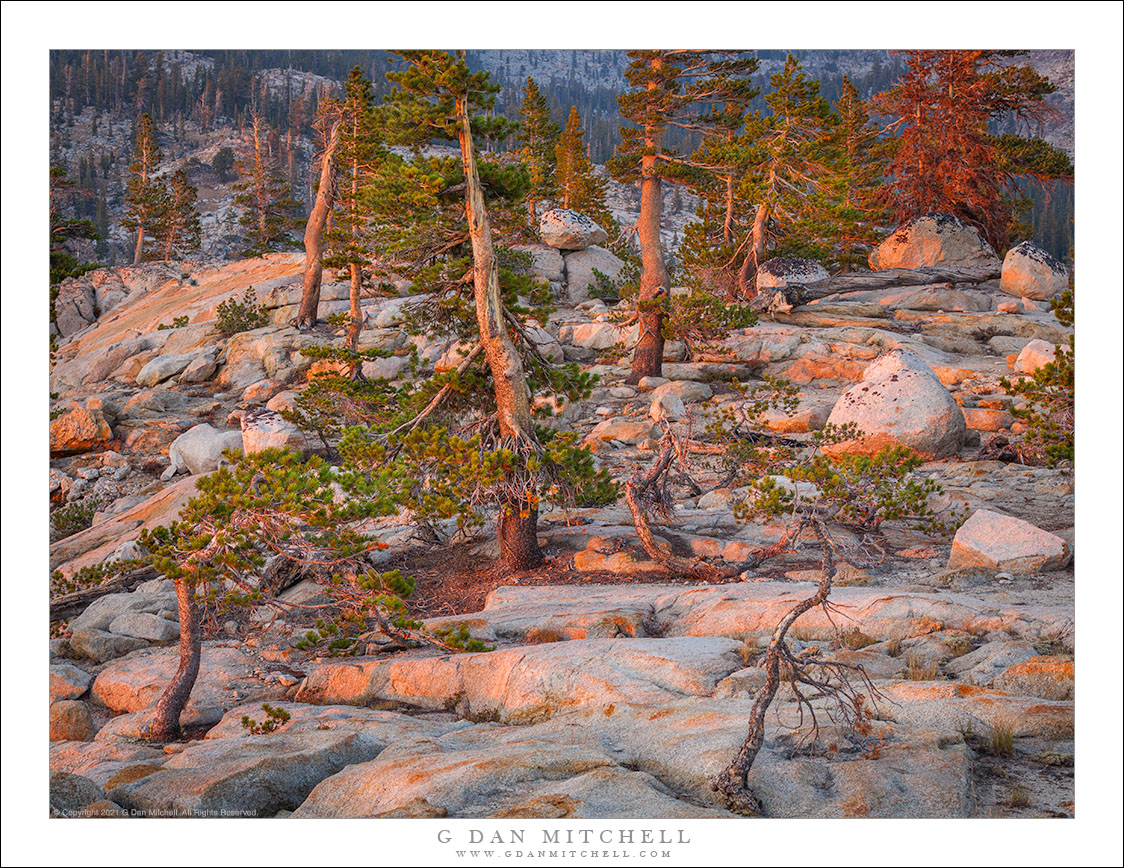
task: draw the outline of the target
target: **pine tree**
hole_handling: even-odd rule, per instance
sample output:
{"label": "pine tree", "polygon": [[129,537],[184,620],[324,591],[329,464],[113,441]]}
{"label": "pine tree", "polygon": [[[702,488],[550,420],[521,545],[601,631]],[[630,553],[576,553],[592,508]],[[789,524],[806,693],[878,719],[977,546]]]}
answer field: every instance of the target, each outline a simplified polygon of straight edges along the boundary
{"label": "pine tree", "polygon": [[884,235],[883,225],[889,217],[880,200],[884,176],[888,160],[887,150],[878,128],[871,123],[866,108],[849,77],[844,76],[839,98],[834,107],[838,119],[832,131],[830,163],[826,185],[826,205],[828,212],[829,234],[833,244],[832,262],[837,263],[844,272],[850,271],[852,266],[866,262],[870,248]]}
{"label": "pine tree", "polygon": [[374,105],[375,98],[372,84],[359,67],[354,67],[345,84],[345,94],[343,100],[322,100],[320,111],[324,117],[336,117],[341,121],[336,173],[337,190],[333,217],[327,232],[327,253],[323,261],[326,267],[346,270],[350,287],[350,317],[349,344],[353,352],[358,349],[358,337],[362,324],[360,299],[373,248],[368,215],[361,195],[387,156]]}
{"label": "pine tree", "polygon": [[537,209],[540,202],[551,200],[556,196],[558,187],[556,176],[558,163],[556,153],[560,133],[558,126],[551,120],[549,103],[534,80],[528,76],[523,92],[523,101],[520,108],[521,121],[517,139],[522,146],[519,153],[529,173],[530,185],[527,197],[530,220],[533,225],[537,220]]}
{"label": "pine tree", "polygon": [[126,210],[121,222],[125,229],[136,234],[133,264],[141,264],[144,256],[143,248],[146,235],[152,234],[166,207],[167,191],[156,175],[162,156],[156,141],[157,134],[155,125],[148,113],[143,113],[137,126],[133,161],[129,167],[131,175],[125,194]]}
{"label": "pine tree", "polygon": [[[890,129],[898,134],[895,157],[887,170],[886,200],[899,222],[925,212],[948,212],[977,227],[996,250],[1003,251],[1009,246],[1013,223],[1023,197],[1015,185],[1020,178],[1033,178],[1042,183],[1058,179],[1072,179],[1073,167],[1067,156],[1029,133],[1053,114],[1044,100],[1056,87],[1030,67],[1010,64],[1012,52],[951,50],[908,52],[906,73],[889,89],[871,99],[875,110],[895,119]],[[989,125],[1010,117],[1026,134],[993,135]]]}
{"label": "pine tree", "polygon": [[244,229],[245,256],[257,256],[275,250],[292,249],[296,244],[291,234],[301,204],[292,195],[289,185],[278,173],[275,161],[267,151],[266,133],[263,116],[256,112],[251,116],[251,141],[252,149],[249,159],[238,164],[240,180],[233,186],[237,193],[234,201],[242,210],[240,222]]}
{"label": "pine tree", "polygon": [[[432,137],[455,138],[459,143],[465,183],[464,201],[473,260],[472,277],[476,315],[481,343],[492,374],[500,442],[518,450],[537,447],[538,441],[532,419],[524,365],[511,337],[500,292],[498,266],[476,156],[474,135],[504,134],[502,119],[481,117],[472,113],[491,110],[498,89],[484,73],[470,73],[463,57],[437,51],[403,51],[400,56],[410,65],[403,71],[388,73],[388,78],[399,86],[388,98],[391,122],[415,144]],[[505,565],[519,570],[537,566],[543,561],[537,542],[537,504],[513,486],[512,494],[502,505],[497,528]]]}
{"label": "pine tree", "polygon": [[199,250],[202,235],[200,218],[196,210],[197,188],[189,183],[185,172],[181,169],[174,172],[166,188],[165,207],[152,233],[163,253],[164,261],[183,257]]}
{"label": "pine tree", "polygon": [[806,76],[796,58],[788,54],[783,70],[770,77],[771,90],[764,99],[772,114],[756,113],[748,119],[743,143],[748,150],[748,170],[742,181],[742,199],[756,203],[746,251],[739,275],[739,284],[746,297],[754,294],[757,267],[766,259],[770,241],[776,244],[780,236],[787,236],[787,252],[805,255],[818,252],[813,246],[817,237],[823,238],[822,211],[826,177],[831,156],[830,144],[834,119],[828,104],[820,95],[819,82]]}
{"label": "pine tree", "polygon": [[592,218],[612,235],[617,223],[606,205],[606,180],[594,174],[592,163],[587,155],[580,115],[576,107],[572,107],[565,127],[556,144],[557,184],[561,207],[581,212]]}
{"label": "pine tree", "polygon": [[664,136],[668,129],[700,130],[714,103],[722,103],[748,86],[743,78],[751,68],[751,60],[730,52],[707,52],[657,49],[628,52],[631,62],[624,75],[631,89],[617,98],[621,115],[633,125],[621,128],[622,141],[609,165],[611,175],[621,181],[641,184],[641,199],[637,230],[641,259],[641,273],[637,305],[640,334],[629,379],[633,383],[646,376],[658,376],[662,370],[663,330],[670,280],[664,257],[660,232],[663,180],[696,184],[705,182],[706,170],[664,146]]}

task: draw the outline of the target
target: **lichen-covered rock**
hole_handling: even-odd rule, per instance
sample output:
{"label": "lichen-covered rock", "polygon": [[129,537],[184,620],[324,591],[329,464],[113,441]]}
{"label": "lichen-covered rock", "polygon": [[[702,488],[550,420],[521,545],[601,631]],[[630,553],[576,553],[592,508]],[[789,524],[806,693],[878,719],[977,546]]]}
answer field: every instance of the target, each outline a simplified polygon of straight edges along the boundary
{"label": "lichen-covered rock", "polygon": [[966,426],[963,413],[955,400],[928,365],[914,353],[898,349],[886,354],[867,367],[861,382],[847,389],[837,401],[828,418],[829,423],[840,425],[854,423],[861,433],[860,438],[824,447],[828,454],[852,453],[873,454],[888,446],[905,446],[928,458],[941,458],[956,454],[962,443]]}
{"label": "lichen-covered rock", "polygon": [[83,816],[91,804],[104,800],[105,796],[99,787],[92,781],[82,776],[63,771],[51,773],[49,787],[50,807],[53,814],[64,817]]}
{"label": "lichen-covered rock", "polygon": [[992,249],[975,228],[969,226],[953,215],[941,213],[931,213],[918,216],[901,225],[869,255],[870,268],[877,270],[893,268],[918,268],[928,266],[963,267],[1000,267],[1000,261]]}
{"label": "lichen-covered rock", "polygon": [[1074,696],[1074,660],[1067,658],[1052,656],[1035,656],[1009,667],[995,679],[994,686],[1009,693],[1037,697],[1050,700],[1072,700]]}
{"label": "lichen-covered rock", "polygon": [[246,455],[257,453],[269,448],[289,448],[303,453],[310,448],[305,434],[295,425],[287,421],[276,411],[266,408],[255,408],[245,413],[241,419],[241,436],[242,448]]}
{"label": "lichen-covered rock", "polygon": [[826,279],[830,276],[825,268],[814,260],[791,257],[774,257],[760,264],[756,277],[756,287],[759,292],[770,289],[790,285],[810,283]]}
{"label": "lichen-covered rock", "polygon": [[582,250],[607,239],[607,233],[594,220],[582,213],[569,209],[551,209],[543,213],[540,218],[539,229],[541,239],[547,246],[560,250]]}
{"label": "lichen-covered rock", "polygon": [[1003,261],[1000,284],[1000,289],[1010,295],[1037,300],[1045,300],[1068,288],[1069,276],[1066,267],[1051,254],[1029,241],[1025,241],[1008,251]]}
{"label": "lichen-covered rock", "polygon": [[1070,551],[1064,540],[1023,520],[985,509],[979,509],[956,531],[948,564],[952,570],[976,566],[1011,573],[1033,573],[1063,567],[1069,559]]}

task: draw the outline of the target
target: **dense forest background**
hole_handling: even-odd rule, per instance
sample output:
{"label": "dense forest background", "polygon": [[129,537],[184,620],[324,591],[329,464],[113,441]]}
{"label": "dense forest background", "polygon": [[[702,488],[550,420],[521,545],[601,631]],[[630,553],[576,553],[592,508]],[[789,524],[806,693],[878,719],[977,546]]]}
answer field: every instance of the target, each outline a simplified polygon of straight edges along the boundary
{"label": "dense forest background", "polygon": [[[50,55],[50,94],[51,166],[64,169],[72,182],[72,216],[92,221],[99,237],[88,253],[109,264],[124,262],[130,242],[119,224],[138,117],[148,112],[156,123],[167,169],[182,168],[199,188],[205,255],[226,256],[237,246],[237,224],[223,150],[240,157],[252,111],[265,121],[267,149],[284,169],[290,188],[306,210],[312,198],[313,124],[321,97],[338,93],[349,71],[357,65],[369,75],[379,101],[387,91],[388,54],[380,50],[52,51]],[[617,96],[625,87],[626,51],[622,50],[515,50],[467,52],[471,67],[488,70],[501,87],[495,110],[516,120],[523,86],[528,76],[535,78],[549,102],[552,119],[562,125],[573,106],[581,113],[588,155],[595,164],[605,163],[621,140]],[[864,99],[889,87],[905,69],[903,56],[884,50],[794,51],[810,76],[819,80],[823,97],[834,103],[846,74]],[[1044,187],[1029,182],[1023,186],[1033,205],[1026,218],[1033,227],[1034,240],[1064,261],[1072,258],[1074,201],[1072,184],[1057,182]],[[1031,51],[1026,60],[1058,86],[1050,101],[1057,112],[1056,120],[1032,132],[1073,155],[1073,53],[1068,51]],[[765,93],[770,75],[780,69],[789,50],[756,50],[761,65],[754,79]],[[666,144],[686,153],[697,145],[686,132],[670,130]],[[769,111],[762,94],[751,105],[751,110]],[[996,132],[1014,131],[1012,121],[1000,121]],[[489,145],[500,150],[515,145],[512,140]]]}

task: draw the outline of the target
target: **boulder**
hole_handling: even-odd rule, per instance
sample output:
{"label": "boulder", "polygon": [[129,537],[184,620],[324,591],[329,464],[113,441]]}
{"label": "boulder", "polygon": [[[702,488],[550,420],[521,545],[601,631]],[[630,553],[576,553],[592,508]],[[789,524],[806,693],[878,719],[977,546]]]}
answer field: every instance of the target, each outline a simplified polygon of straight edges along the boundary
{"label": "boulder", "polygon": [[531,271],[538,278],[553,283],[562,283],[565,279],[563,257],[561,253],[555,248],[541,244],[525,244],[523,245],[515,245],[511,248],[519,252],[530,254],[532,258]]}
{"label": "boulder", "polygon": [[756,288],[758,292],[788,285],[811,283],[829,278],[829,274],[824,267],[814,260],[789,257],[774,257],[763,262],[758,268],[756,278]]}
{"label": "boulder", "polygon": [[148,612],[130,612],[118,616],[109,624],[109,632],[120,635],[133,637],[158,642],[166,642],[178,639],[180,631],[178,622]]}
{"label": "boulder", "polygon": [[597,424],[585,439],[587,443],[597,441],[605,442],[616,441],[633,445],[644,442],[659,436],[659,429],[649,422],[618,417],[607,419]]}
{"label": "boulder", "polygon": [[95,450],[107,446],[113,437],[110,426],[104,415],[100,400],[90,399],[83,404],[72,402],[63,413],[51,421],[49,426],[50,448],[51,455],[63,455],[78,454]]}
{"label": "boulder", "polygon": [[1056,346],[1046,341],[1039,339],[1033,339],[1019,351],[1015,361],[1015,368],[1022,373],[1031,376],[1041,367],[1047,364],[1055,362],[1056,358]]}
{"label": "boulder", "polygon": [[162,355],[154,358],[143,366],[136,375],[135,381],[138,386],[145,388],[150,388],[185,371],[190,364],[198,357],[194,354],[180,354],[178,355]]}
{"label": "boulder", "polygon": [[610,322],[587,322],[563,326],[560,332],[561,339],[571,345],[588,349],[597,350],[609,349],[619,343],[627,344],[635,339],[638,332],[636,327],[622,328]]}
{"label": "boulder", "polygon": [[997,571],[1020,574],[1063,568],[1069,560],[1070,550],[1064,540],[1025,521],[985,509],[979,509],[958,529],[954,537],[948,564],[950,569],[981,567]]}
{"label": "boulder", "polygon": [[[407,366],[408,358],[401,356],[391,356],[363,362],[361,370],[364,377],[368,379],[379,379],[392,380],[397,379]],[[274,406],[269,409],[280,409]]]}
{"label": "boulder", "polygon": [[246,412],[241,419],[241,437],[242,447],[246,455],[257,453],[269,448],[289,448],[303,453],[310,448],[305,434],[295,425],[283,419],[279,412],[266,408],[256,408]]}
{"label": "boulder", "polygon": [[97,320],[97,304],[94,290],[88,281],[78,278],[70,278],[61,283],[54,303],[55,321],[59,334],[64,337],[68,337],[84,329]]}
{"label": "boulder", "polygon": [[87,703],[77,700],[60,700],[50,705],[49,718],[49,738],[53,741],[89,741],[93,739],[96,732]]}
{"label": "boulder", "polygon": [[687,410],[683,400],[677,395],[670,393],[664,393],[653,398],[649,411],[650,418],[657,422],[662,420],[675,421],[682,419],[687,415]]}
{"label": "boulder", "polygon": [[582,250],[606,240],[608,236],[604,229],[588,216],[570,209],[551,209],[540,215],[539,232],[543,243],[552,248],[560,250]]}
{"label": "boulder", "polygon": [[1068,288],[1069,276],[1065,265],[1046,251],[1029,241],[1025,241],[1008,251],[1003,261],[1000,284],[1000,290],[1010,295],[1037,300],[1046,300]]}
{"label": "boulder", "polygon": [[969,226],[953,215],[941,213],[930,213],[918,216],[901,225],[870,254],[869,261],[870,267],[875,270],[895,268],[917,268],[929,266],[960,267],[1000,267],[1000,262],[994,251],[975,228]]}
{"label": "boulder", "polygon": [[50,699],[52,703],[62,700],[76,699],[81,697],[85,694],[93,680],[91,675],[73,664],[64,662],[52,663],[49,670],[49,685]]}
{"label": "boulder", "polygon": [[713,394],[713,390],[707,383],[691,380],[680,380],[678,381],[669,381],[657,386],[652,390],[651,395],[654,400],[666,396],[673,396],[685,403],[697,403],[709,399]]}
{"label": "boulder", "polygon": [[206,423],[202,423],[193,427],[175,439],[170,446],[169,453],[170,465],[178,471],[186,471],[192,474],[208,473],[213,471],[223,464],[228,463],[223,454],[226,449],[243,450],[242,431],[221,431]]}
{"label": "boulder", "polygon": [[887,446],[906,446],[928,459],[948,457],[957,453],[962,443],[966,427],[963,413],[953,397],[926,363],[909,350],[895,349],[884,355],[867,367],[862,381],[844,391],[829,415],[828,422],[839,425],[854,423],[862,434],[858,439],[825,447],[827,454],[853,453],[873,454]]}
{"label": "boulder", "polygon": [[[174,593],[145,593],[138,590],[131,593],[110,594],[96,600],[70,622],[71,646],[76,652],[97,662],[104,662],[147,646],[151,638],[162,634],[166,640],[178,637],[178,625],[171,636],[168,629],[158,633],[159,622],[168,620],[158,616],[163,612],[172,613],[176,611],[176,599]],[[128,616],[147,614],[150,618],[138,620]],[[148,632],[151,636],[139,636],[139,632]],[[117,632],[115,626],[129,632]]]}
{"label": "boulder", "polygon": [[589,298],[590,288],[596,285],[598,280],[595,270],[604,274],[613,281],[620,280],[626,264],[609,250],[596,245],[592,245],[582,250],[567,252],[564,257],[565,266],[564,271],[567,290],[571,303],[576,304]]}

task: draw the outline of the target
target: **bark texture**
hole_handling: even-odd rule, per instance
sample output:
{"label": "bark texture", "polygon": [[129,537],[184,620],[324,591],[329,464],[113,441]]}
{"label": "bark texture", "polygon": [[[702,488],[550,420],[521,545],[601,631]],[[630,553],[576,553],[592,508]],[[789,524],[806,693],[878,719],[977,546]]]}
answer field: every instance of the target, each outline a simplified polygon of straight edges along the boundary
{"label": "bark texture", "polygon": [[305,268],[301,302],[296,319],[297,328],[303,330],[311,329],[317,322],[322,272],[323,242],[324,232],[333,203],[335,165],[334,159],[339,140],[339,123],[331,129],[329,141],[322,158],[319,187],[314,205],[306,226],[304,238],[305,250]]}
{"label": "bark texture", "polygon": [[[465,179],[465,206],[473,257],[473,282],[476,313],[482,347],[493,377],[499,429],[502,440],[518,451],[538,448],[522,360],[508,332],[499,284],[498,266],[474,150],[466,99],[461,97],[456,100],[459,142]],[[510,569],[520,570],[534,568],[544,561],[537,543],[537,510],[534,504],[514,495],[508,502],[501,504],[498,531],[503,564]]]}
{"label": "bark texture", "polygon": [[154,741],[167,742],[177,739],[180,734],[180,715],[189,698],[199,671],[201,654],[202,628],[194,597],[194,588],[186,579],[182,578],[175,581],[180,626],[179,663],[176,674],[156,704],[149,732],[149,738]]}
{"label": "bark texture", "polygon": [[[641,159],[641,199],[637,230],[641,256],[641,273],[638,301],[639,335],[630,375],[626,381],[635,384],[645,376],[661,376],[664,341],[662,326],[666,314],[664,307],[669,290],[669,279],[664,260],[660,230],[662,202],[662,184],[657,167],[657,157],[662,145],[662,128],[650,123],[644,130],[645,153]],[[657,71],[664,64],[661,58],[653,58],[650,62]],[[654,81],[649,84],[649,90],[655,90],[658,86]]]}

